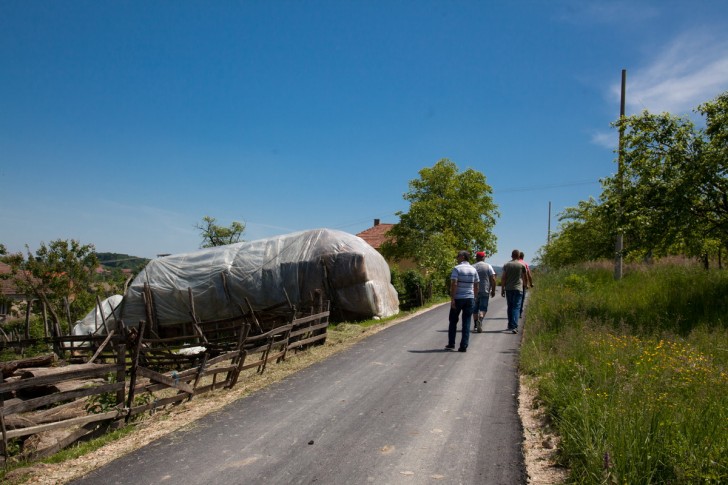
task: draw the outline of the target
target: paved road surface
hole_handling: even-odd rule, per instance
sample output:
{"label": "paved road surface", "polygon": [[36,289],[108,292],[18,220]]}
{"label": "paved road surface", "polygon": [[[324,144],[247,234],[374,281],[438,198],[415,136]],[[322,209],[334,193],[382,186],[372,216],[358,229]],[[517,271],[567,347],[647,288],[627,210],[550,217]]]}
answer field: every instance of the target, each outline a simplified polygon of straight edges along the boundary
{"label": "paved road surface", "polygon": [[525,483],[525,469],[521,452],[521,427],[517,412],[517,359],[520,337],[506,332],[505,299],[495,296],[482,334],[472,334],[468,353],[446,351],[448,305],[443,305],[372,335],[351,348],[200,420],[189,430],[176,432],[113,462],[74,483],[83,484],[210,484],[518,484]]}

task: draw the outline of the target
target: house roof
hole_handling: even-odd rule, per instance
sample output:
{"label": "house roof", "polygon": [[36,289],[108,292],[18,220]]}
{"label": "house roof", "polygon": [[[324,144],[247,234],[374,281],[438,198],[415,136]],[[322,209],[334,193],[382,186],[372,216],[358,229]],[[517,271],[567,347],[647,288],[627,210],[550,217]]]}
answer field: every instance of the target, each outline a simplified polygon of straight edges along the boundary
{"label": "house roof", "polygon": [[371,245],[375,249],[379,250],[383,242],[387,239],[385,234],[396,224],[384,223],[380,223],[375,220],[375,225],[372,227],[361,232],[356,235]]}
{"label": "house roof", "polygon": [[[18,290],[13,280],[11,279],[0,278],[0,296],[4,296],[10,298],[17,298],[23,296]],[[4,275],[11,274],[11,268],[8,264],[0,262],[0,274]]]}

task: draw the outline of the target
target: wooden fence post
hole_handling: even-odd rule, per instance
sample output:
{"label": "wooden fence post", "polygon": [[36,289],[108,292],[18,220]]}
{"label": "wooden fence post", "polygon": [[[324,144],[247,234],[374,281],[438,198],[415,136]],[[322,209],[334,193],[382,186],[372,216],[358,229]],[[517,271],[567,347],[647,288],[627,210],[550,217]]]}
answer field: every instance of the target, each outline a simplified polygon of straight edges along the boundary
{"label": "wooden fence post", "polygon": [[142,319],[139,324],[136,336],[135,335],[136,340],[132,339],[132,343],[134,347],[131,364],[130,375],[129,389],[127,403],[128,412],[125,421],[128,422],[131,417],[131,412],[133,405],[133,401],[135,392],[136,378],[138,367],[138,363],[140,351],[143,340],[143,335],[146,325],[146,321]]}

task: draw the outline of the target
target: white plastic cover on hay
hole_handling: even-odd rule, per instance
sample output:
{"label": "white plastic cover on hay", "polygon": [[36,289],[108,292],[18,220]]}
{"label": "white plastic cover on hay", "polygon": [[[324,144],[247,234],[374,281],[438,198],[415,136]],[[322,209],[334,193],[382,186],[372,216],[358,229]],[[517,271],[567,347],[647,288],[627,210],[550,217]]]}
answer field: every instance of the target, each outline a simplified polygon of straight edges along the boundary
{"label": "white plastic cover on hay", "polygon": [[155,313],[160,326],[191,322],[188,288],[192,290],[196,315],[201,321],[217,320],[240,314],[240,305],[247,310],[246,297],[256,311],[286,302],[286,294],[293,305],[310,301],[315,290],[323,292],[323,299],[331,301],[333,317],[338,313],[347,318],[387,317],[398,313],[398,299],[396,291],[390,282],[389,266],[381,255],[361,238],[344,232],[327,229],[316,229],[259,240],[205,249],[188,253],[168,256],[152,260],[130,285],[122,303],[121,316],[127,326],[136,326],[140,320],[146,320],[143,296],[143,285],[148,282],[153,294]]}

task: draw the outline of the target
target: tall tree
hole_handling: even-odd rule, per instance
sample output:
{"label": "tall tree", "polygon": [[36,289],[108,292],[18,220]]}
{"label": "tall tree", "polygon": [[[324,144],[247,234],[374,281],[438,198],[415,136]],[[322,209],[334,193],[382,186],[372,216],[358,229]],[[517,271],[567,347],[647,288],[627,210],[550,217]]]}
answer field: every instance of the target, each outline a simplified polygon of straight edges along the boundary
{"label": "tall tree", "polygon": [[241,238],[245,230],[245,224],[234,220],[229,227],[227,227],[216,224],[216,218],[209,216],[205,216],[201,224],[196,224],[195,228],[199,230],[202,238],[201,248],[208,248],[232,244],[243,241]]}
{"label": "tall tree", "polygon": [[496,238],[492,231],[499,213],[492,197],[492,189],[481,172],[471,169],[460,172],[456,164],[447,159],[442,159],[432,166],[419,171],[420,178],[409,181],[409,191],[403,195],[410,204],[409,211],[396,213],[401,220],[388,233],[388,241],[383,244],[383,253],[394,260],[411,259],[427,274],[449,271],[458,250],[494,252],[496,248]]}

